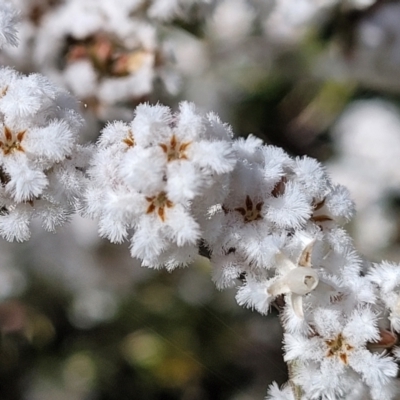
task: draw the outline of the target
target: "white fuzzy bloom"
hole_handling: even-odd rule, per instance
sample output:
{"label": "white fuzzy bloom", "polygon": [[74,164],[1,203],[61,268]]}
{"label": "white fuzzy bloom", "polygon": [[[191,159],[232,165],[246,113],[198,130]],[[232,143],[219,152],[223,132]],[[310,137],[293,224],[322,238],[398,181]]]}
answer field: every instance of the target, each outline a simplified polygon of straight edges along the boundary
{"label": "white fuzzy bloom", "polygon": [[[273,304],[281,310],[285,337],[285,360],[293,364],[292,382],[302,390],[304,400],[348,398],[362,398],[362,393],[378,400],[380,391],[389,399],[394,397],[393,380],[397,372],[397,367],[392,358],[369,350],[371,345],[375,350],[389,347],[395,342],[394,335],[388,331],[387,311],[382,313],[382,305],[390,309],[389,319],[393,327],[397,326],[398,281],[394,266],[375,267],[366,277],[366,264],[354,249],[351,238],[339,224],[349,221],[354,214],[354,206],[345,187],[332,184],[324,169],[315,161],[308,158],[292,159],[280,149],[263,145],[259,139],[249,136],[246,140],[240,139],[232,144],[238,160],[231,176],[228,192],[220,207],[215,212],[219,215],[220,233],[207,242],[213,267],[213,279],[218,288],[232,287],[241,281],[236,296],[237,303],[266,315]],[[292,389],[280,390],[273,385],[267,398],[293,398]],[[383,318],[378,329],[378,315]]]}
{"label": "white fuzzy bloom", "polygon": [[225,181],[235,165],[231,142],[231,132],[229,127],[221,123],[214,114],[204,116],[198,113],[192,103],[181,103],[178,113],[172,114],[170,108],[160,105],[152,106],[144,104],[137,107],[134,119],[128,124],[118,122],[108,125],[103,131],[98,143],[98,150],[93,159],[90,171],[92,182],[87,195],[87,209],[88,213],[99,218],[100,234],[115,242],[119,242],[127,238],[132,228],[131,247],[131,255],[142,260],[144,265],[155,267],[165,265],[172,268],[192,261],[197,252],[197,245],[201,237],[209,235],[204,231],[211,227],[209,209],[223,199]]}
{"label": "white fuzzy bloom", "polygon": [[[382,354],[371,353],[366,347],[368,342],[377,342],[380,338],[377,322],[377,315],[368,307],[355,309],[348,316],[338,309],[330,308],[318,308],[314,310],[314,316],[312,325],[314,333],[309,337],[297,334],[286,334],[284,339],[286,352],[285,360],[299,363],[298,373],[294,380],[296,384],[301,386],[307,398],[315,398],[325,395],[329,398],[345,397],[359,381],[359,375],[371,392],[377,393],[393,380],[397,374],[397,366],[391,357],[386,357]],[[385,398],[393,398],[393,392]]]}
{"label": "white fuzzy bloom", "polygon": [[[86,0],[88,1],[71,0],[47,15],[39,31],[36,43],[35,56],[43,70],[55,77],[74,93],[91,105],[94,101],[99,114],[106,107],[120,101],[129,101],[151,92],[158,49],[155,27],[140,18],[136,19],[130,15],[138,5],[127,2],[116,8],[111,8],[108,1]],[[48,39],[50,31],[53,35],[50,43]]]}
{"label": "white fuzzy bloom", "polygon": [[[0,72],[0,235],[7,240],[23,241],[29,239],[31,218],[39,218],[44,228],[51,231],[68,220],[71,214],[81,207],[84,193],[86,214],[98,219],[100,235],[116,243],[130,239],[131,255],[141,260],[143,266],[172,269],[193,262],[201,244],[210,252],[214,281],[220,290],[241,283],[235,296],[238,304],[267,315],[272,305],[280,309],[285,333],[284,342],[285,360],[295,367],[291,383],[301,388],[302,400],[354,398],[391,399],[396,395],[393,384],[398,369],[393,359],[380,350],[394,345],[394,331],[400,331],[400,267],[386,262],[369,267],[354,250],[351,239],[340,226],[354,216],[354,205],[345,186],[333,184],[322,165],[308,157],[292,158],[281,149],[266,145],[253,136],[233,141],[231,129],[212,113],[203,116],[191,103],[182,102],[177,113],[162,105],[141,104],[137,107],[132,122],[110,122],[103,130],[92,159],[87,183],[85,167],[94,149],[77,145],[81,122],[74,99],[38,73],[26,76],[4,67]],[[160,78],[173,93],[177,77],[168,69],[169,55],[159,37],[159,24],[188,15],[193,6],[209,2],[205,0],[121,0],[117,6],[108,0],[68,0],[53,8],[45,0],[36,18],[22,25],[22,53],[30,54],[31,62],[87,103],[98,117],[105,119],[122,104],[130,104],[151,93],[155,79]],[[337,0],[281,0],[264,23],[264,30],[275,33],[275,40],[294,40],[304,29],[304,24],[334,4]],[[217,3],[214,21],[209,27],[217,38],[239,43],[249,35],[258,15],[245,0]],[[0,3],[0,46],[17,44],[15,24],[18,16],[8,2]],[[289,385],[282,388],[272,384],[266,400],[293,400],[298,397]],[[29,14],[36,1],[14,0],[25,6],[22,15]],[[364,146],[364,160],[370,162],[369,148]],[[400,351],[397,347],[392,353],[400,359]],[[228,10],[231,18],[226,18],[224,10]],[[346,135],[346,140],[354,140],[354,136]],[[399,149],[391,145],[393,155]]]}
{"label": "white fuzzy bloom", "polygon": [[135,0],[123,0],[118,2],[118,7],[108,0],[72,0],[54,3],[47,0],[11,0],[21,11],[21,25],[22,29],[21,48],[15,52],[7,51],[3,60],[10,65],[18,65],[23,68],[42,72],[71,92],[86,104],[88,112],[103,120],[125,118],[129,109],[141,99],[152,93],[155,81],[161,81],[170,94],[176,94],[180,84],[180,77],[173,67],[174,59],[163,24],[169,24],[173,18],[189,16],[194,3],[207,3],[207,0],[155,0],[151,1]]}
{"label": "white fuzzy bloom", "polygon": [[54,230],[56,226],[63,223],[78,205],[82,195],[84,158],[86,150],[77,144],[77,135],[82,119],[71,106],[75,103],[66,93],[54,86],[41,75],[35,74],[24,76],[10,69],[4,68],[0,70],[0,163],[1,197],[0,234],[8,240],[26,240],[29,236],[29,220],[35,216],[39,216],[47,230]]}
{"label": "white fuzzy bloom", "polygon": [[0,48],[6,45],[17,46],[18,42],[16,25],[18,18],[18,14],[9,2],[3,0],[0,4]]}
{"label": "white fuzzy bloom", "polygon": [[[354,301],[351,285],[356,281],[361,267],[358,259],[352,259],[354,250],[347,235],[337,228],[338,223],[347,221],[353,214],[354,206],[345,190],[332,184],[324,169],[316,161],[306,157],[293,160],[280,149],[270,146],[263,146],[261,141],[250,135],[246,140],[240,139],[233,144],[238,160],[230,181],[230,190],[222,206],[221,233],[209,246],[212,251],[213,279],[219,288],[234,286],[239,276],[243,281],[236,298],[239,304],[255,309],[264,315],[268,312],[271,304],[278,296],[285,295],[287,306],[292,308],[294,315],[286,322],[296,330],[303,330],[304,309],[310,309],[320,302],[328,305],[337,294],[346,292],[346,302]],[[355,279],[343,281],[341,275],[344,270]]]}

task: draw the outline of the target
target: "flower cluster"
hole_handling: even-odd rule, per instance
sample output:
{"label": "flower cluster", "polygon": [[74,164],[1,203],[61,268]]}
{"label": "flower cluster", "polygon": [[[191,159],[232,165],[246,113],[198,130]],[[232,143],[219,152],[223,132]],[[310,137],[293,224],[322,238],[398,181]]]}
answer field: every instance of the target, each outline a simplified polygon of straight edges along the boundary
{"label": "flower cluster", "polygon": [[[348,398],[357,384],[361,392],[378,400],[383,391],[386,398],[393,398],[395,392],[389,383],[397,375],[397,367],[393,358],[371,352],[370,345],[380,348],[389,325],[377,327],[382,307],[377,299],[384,297],[391,314],[391,327],[395,329],[398,295],[387,296],[389,290],[393,290],[399,280],[395,268],[378,269],[366,276],[367,266],[357,254],[348,235],[339,225],[351,219],[355,209],[345,187],[332,184],[324,169],[314,160],[307,158],[292,158],[278,148],[263,145],[259,139],[249,136],[246,140],[240,139],[232,143],[237,160],[224,200],[220,206],[219,233],[207,243],[210,249],[214,280],[218,288],[235,286],[241,281],[236,297],[237,303],[267,314],[272,305],[280,309],[285,333],[285,360],[296,365],[295,374],[291,380],[303,394],[305,399],[332,398]],[[274,385],[270,392],[270,399],[292,398],[293,393],[285,388],[282,393]],[[382,284],[390,274],[390,286]]]}
{"label": "flower cluster", "polygon": [[102,132],[89,174],[91,178],[91,184],[88,190],[87,201],[89,214],[100,218],[100,234],[115,242],[120,242],[128,237],[130,228],[134,231],[131,240],[131,252],[133,256],[142,259],[144,264],[153,267],[158,267],[166,264],[169,269],[190,262],[197,253],[198,242],[204,235],[206,228],[212,225],[212,215],[208,216],[211,207],[221,201],[229,174],[233,168],[235,160],[231,146],[231,132],[228,126],[222,124],[214,114],[203,116],[196,112],[193,104],[181,103],[179,112],[173,115],[169,108],[161,105],[152,106],[144,104],[137,107],[134,118],[131,123],[115,122],[107,126]]}
{"label": "flower cluster", "polygon": [[361,383],[364,387],[368,388],[373,399],[389,399],[394,397],[390,383],[397,374],[397,366],[392,357],[388,357],[378,353],[371,352],[367,347],[368,343],[376,343],[382,339],[377,325],[378,321],[377,315],[368,307],[356,308],[352,312],[344,313],[336,304],[336,307],[318,307],[313,310],[313,317],[312,330],[308,337],[287,333],[284,338],[285,348],[285,361],[290,362],[297,361],[297,368],[294,383],[299,384],[310,399],[325,398],[354,398],[351,394],[354,387]]}
{"label": "flower cluster", "polygon": [[[255,137],[233,140],[230,128],[220,122],[214,114],[203,116],[196,111],[193,104],[181,103],[179,111],[174,114],[165,106],[139,105],[131,123],[116,122],[108,125],[103,131],[89,171],[91,181],[86,195],[88,215],[99,218],[100,234],[114,242],[120,242],[130,236],[132,256],[139,258],[144,266],[173,268],[193,261],[200,244],[208,250],[213,271],[213,279],[219,289],[240,285],[236,297],[237,303],[267,314],[272,305],[280,309],[285,333],[285,360],[296,365],[295,375],[290,379],[303,393],[305,399],[316,399],[326,393],[328,398],[349,397],[355,386],[376,400],[384,390],[386,399],[393,398],[394,392],[389,384],[398,373],[394,359],[381,353],[386,334],[394,342],[387,323],[380,322],[382,308],[389,309],[388,317],[394,330],[398,327],[398,295],[387,295],[399,282],[395,268],[387,265],[368,273],[368,265],[358,256],[347,233],[339,226],[353,216],[354,206],[345,187],[332,183],[321,165],[311,158],[292,158],[279,148],[265,145]],[[270,399],[286,398],[287,389],[281,391],[274,386],[270,390]],[[390,285],[382,283],[387,275],[391,276]],[[377,300],[385,296],[385,304]]]}
{"label": "flower cluster", "polygon": [[[255,309],[264,314],[268,312],[271,304],[277,296],[290,293],[295,312],[298,316],[303,316],[301,296],[313,291],[321,280],[331,288],[336,288],[337,276],[342,272],[329,263],[334,251],[330,247],[343,240],[343,232],[339,230],[333,234],[336,221],[349,219],[353,212],[353,205],[345,189],[331,184],[323,168],[314,160],[307,158],[292,159],[280,149],[270,146],[263,146],[260,140],[250,136],[247,140],[238,140],[234,145],[238,160],[230,182],[229,193],[222,205],[223,213],[221,220],[222,233],[213,245],[211,261],[214,265],[214,279],[218,287],[222,288],[235,285],[238,277],[244,278],[244,284],[238,292],[237,299],[239,303]],[[326,243],[328,234],[332,245]],[[339,252],[346,253],[347,249],[340,249]]]}
{"label": "flower cluster", "polygon": [[[49,13],[42,23],[37,36],[35,54],[41,69],[58,81],[87,103],[91,110],[102,119],[107,119],[117,102],[131,102],[151,92],[156,75],[163,73],[166,56],[158,43],[156,27],[135,13],[138,6],[136,1],[122,3],[116,8],[108,1],[86,0],[88,1],[71,0]],[[48,41],[48,32],[54,32],[55,37]]]}
{"label": "flower cluster", "polygon": [[[175,1],[147,1],[127,0],[119,3],[117,8],[110,0],[28,0],[10,0],[21,9],[20,39],[21,43],[18,49],[7,50],[2,56],[3,61],[11,65],[18,65],[21,69],[39,71],[70,91],[87,105],[87,110],[96,117],[104,121],[113,118],[125,118],[132,106],[138,104],[146,96],[152,93],[155,81],[160,80],[169,93],[177,93],[180,81],[179,76],[172,67],[173,57],[163,27],[175,18],[187,16],[196,3],[207,3],[207,0]],[[3,34],[15,42],[14,30],[5,27]],[[11,13],[8,19],[3,18],[5,24],[12,18]]]}
{"label": "flower cluster", "polygon": [[32,217],[39,216],[46,230],[54,230],[56,226],[64,222],[77,207],[84,183],[82,170],[87,156],[85,149],[77,144],[78,133],[82,122],[81,118],[75,110],[77,104],[67,93],[54,86],[43,76],[36,74],[24,76],[4,67],[0,72],[0,179],[1,183],[0,194],[1,209],[0,222],[0,234],[8,240],[25,240],[30,237],[29,222]]}

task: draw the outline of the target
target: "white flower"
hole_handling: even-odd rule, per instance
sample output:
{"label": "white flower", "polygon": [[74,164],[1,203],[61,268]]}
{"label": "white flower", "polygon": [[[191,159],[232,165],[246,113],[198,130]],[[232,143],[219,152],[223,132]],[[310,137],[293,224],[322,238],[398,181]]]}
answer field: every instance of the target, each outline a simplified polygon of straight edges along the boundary
{"label": "white flower", "polygon": [[[367,342],[377,342],[380,338],[377,322],[377,317],[369,307],[355,309],[349,316],[334,308],[317,308],[314,312],[313,329],[314,333],[309,337],[293,334],[286,334],[284,339],[285,345],[285,360],[299,363],[298,375],[294,380],[296,384],[300,385],[306,394],[312,398],[327,395],[333,398],[346,395],[353,385],[358,382],[360,375],[363,382],[373,391],[379,391],[379,388],[384,388],[397,374],[397,366],[391,357],[386,357],[382,354],[375,354],[366,349]],[[312,367],[312,379],[307,379],[305,372]]]}
{"label": "white flower", "polygon": [[[317,162],[307,158],[293,160],[280,149],[270,146],[262,146],[261,142],[250,135],[246,140],[239,140],[234,143],[238,161],[232,175],[230,192],[222,206],[224,213],[220,240],[213,243],[213,255],[220,256],[232,249],[239,259],[247,260],[247,264],[260,268],[270,268],[274,263],[274,258],[283,244],[282,238],[290,232],[302,230],[312,221],[320,230],[324,228],[327,232],[334,228],[339,216],[344,214],[349,218],[348,201],[339,211],[331,207],[332,199],[337,199],[336,192],[324,170]],[[330,224],[323,223],[330,220]],[[244,266],[244,270],[250,269]]]}
{"label": "white flower", "polygon": [[138,100],[150,94],[153,90],[153,83],[157,78],[165,83],[165,87],[176,94],[179,79],[176,72],[170,67],[172,56],[167,44],[159,33],[160,27],[153,21],[146,17],[146,8],[154,6],[155,14],[157,6],[163,5],[167,8],[175,2],[156,2],[152,5],[134,0],[119,2],[118,7],[110,6],[109,0],[71,0],[47,12],[40,25],[34,38],[33,61],[36,67],[50,75],[83,101],[91,112],[103,120],[120,117],[125,118],[134,101],[137,105]]}
{"label": "white flower", "polygon": [[295,263],[285,256],[278,257],[277,269],[280,276],[268,289],[268,293],[275,297],[282,294],[289,294],[288,298],[296,314],[301,317],[303,316],[302,297],[315,289],[319,282],[318,273],[312,268],[311,261],[311,252],[316,239],[304,236],[304,248]]}
{"label": "white flower", "polygon": [[92,182],[87,195],[87,212],[100,218],[100,234],[118,243],[128,237],[130,228],[134,230],[131,240],[131,255],[142,260],[144,265],[156,267],[166,264],[171,268],[190,262],[196,253],[198,242],[206,229],[211,226],[206,219],[213,219],[208,210],[224,198],[225,191],[215,190],[233,168],[235,163],[231,146],[231,132],[229,127],[221,123],[214,114],[204,116],[198,113],[191,103],[181,103],[178,113],[172,114],[169,108],[161,105],[153,106],[143,104],[137,107],[134,118],[130,125],[119,122],[106,126],[100,138],[98,151],[93,159],[90,171]]}
{"label": "white flower", "polygon": [[287,294],[286,298],[296,315],[301,318],[304,316],[302,303],[303,296],[313,291],[317,286],[319,282],[318,272],[311,267],[311,254],[315,239],[304,235],[300,239],[303,245],[301,252],[295,262],[291,261],[288,257],[281,253],[276,256],[274,266],[276,269],[276,274],[273,278],[265,279],[260,273],[258,279],[250,276],[246,280],[245,284],[240,288],[236,297],[238,304],[257,309],[260,313],[267,314],[270,303],[278,296],[283,294]]}
{"label": "white flower", "polygon": [[[77,144],[77,135],[82,119],[71,107],[74,103],[67,94],[51,84],[48,80],[37,74],[23,76],[10,69],[0,69],[0,177],[2,188],[0,226],[0,233],[8,240],[26,240],[29,236],[29,220],[34,216],[40,216],[46,229],[54,230],[56,226],[62,224],[78,205],[84,182],[82,169],[84,165],[78,156],[85,150]],[[14,227],[11,221],[15,221]]]}
{"label": "white flower", "polygon": [[[238,303],[254,309],[263,314],[268,313],[271,304],[278,296],[285,295],[287,306],[293,309],[293,314],[284,321],[295,330],[303,331],[304,299],[309,310],[319,304],[330,304],[339,293],[350,304],[358,296],[352,292],[362,265],[347,237],[336,225],[342,219],[349,219],[354,205],[349,199],[347,193],[332,184],[324,169],[316,161],[306,158],[292,159],[280,149],[270,146],[263,146],[261,142],[250,135],[246,140],[240,139],[233,144],[238,160],[231,177],[229,192],[222,205],[221,234],[208,245],[211,250],[211,261],[213,265],[213,279],[219,288],[233,286],[240,277],[244,283],[239,289],[236,298]],[[313,268],[311,264],[312,251],[316,242],[316,249]],[[341,274],[345,274],[350,280],[342,281]]]}

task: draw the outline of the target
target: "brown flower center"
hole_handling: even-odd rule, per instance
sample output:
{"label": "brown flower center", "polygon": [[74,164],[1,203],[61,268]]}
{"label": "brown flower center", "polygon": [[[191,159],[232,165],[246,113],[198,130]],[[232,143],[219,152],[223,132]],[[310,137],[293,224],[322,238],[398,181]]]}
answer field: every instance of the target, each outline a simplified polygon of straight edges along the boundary
{"label": "brown flower center", "polygon": [[10,129],[6,126],[4,126],[3,133],[4,133],[4,137],[0,142],[0,147],[4,154],[5,155],[7,155],[16,151],[20,151],[23,152],[25,151],[21,144],[22,141],[26,132],[26,130],[18,132],[15,136]]}
{"label": "brown flower center", "polygon": [[244,217],[244,222],[250,222],[262,219],[261,210],[262,210],[263,202],[258,202],[258,203],[254,205],[254,204],[250,197],[247,194],[244,207],[239,207],[234,209],[238,212]]}
{"label": "brown flower center", "polygon": [[179,143],[177,140],[175,135],[173,135],[169,143],[167,144],[162,143],[160,146],[163,150],[164,152],[167,156],[168,162],[175,160],[180,160],[185,159],[186,161],[187,157],[186,151],[189,146],[190,146],[191,142],[185,142]]}
{"label": "brown flower center", "polygon": [[349,345],[346,341],[341,332],[337,337],[333,339],[327,340],[325,342],[328,346],[328,348],[327,357],[331,357],[335,356],[339,358],[343,363],[347,365],[348,363],[348,353],[352,351],[354,349],[353,346]]}
{"label": "brown flower center", "polygon": [[66,62],[72,62],[84,59],[89,60],[94,68],[100,76],[107,76],[122,77],[134,73],[140,69],[151,54],[144,49],[138,48],[133,50],[127,49],[115,39],[104,33],[97,33],[81,41],[71,37],[68,40],[68,46],[66,56]]}
{"label": "brown flower center", "polygon": [[165,210],[166,208],[170,208],[174,206],[173,202],[169,200],[165,192],[160,192],[157,196],[147,197],[146,196],[146,200],[150,203],[147,209],[146,214],[149,214],[153,212],[156,212],[159,217],[164,223],[165,219]]}
{"label": "brown flower center", "polygon": [[127,136],[127,137],[123,139],[123,142],[129,147],[133,147],[135,146],[135,142],[132,131],[130,129]]}

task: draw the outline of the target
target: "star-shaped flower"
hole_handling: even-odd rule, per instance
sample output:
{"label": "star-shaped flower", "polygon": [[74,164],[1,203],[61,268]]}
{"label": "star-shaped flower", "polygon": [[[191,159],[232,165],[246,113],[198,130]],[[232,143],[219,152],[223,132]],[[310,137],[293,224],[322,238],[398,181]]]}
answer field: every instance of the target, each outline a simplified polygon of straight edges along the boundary
{"label": "star-shaped flower", "polygon": [[312,267],[311,262],[312,250],[316,239],[303,235],[302,240],[304,244],[302,251],[296,262],[291,261],[288,257],[282,254],[277,256],[277,268],[278,272],[281,276],[270,286],[268,288],[267,292],[274,298],[282,294],[288,294],[287,298],[288,298],[296,314],[300,317],[304,317],[303,308],[303,302],[302,297],[315,289],[319,282],[318,273]]}
{"label": "star-shaped flower", "polygon": [[[379,343],[382,339],[377,324],[377,315],[368,307],[358,308],[348,315],[336,309],[320,307],[314,310],[312,326],[313,332],[309,337],[297,334],[285,334],[285,361],[291,361],[298,360],[300,376],[302,375],[302,370],[309,368],[311,362],[316,368],[314,372],[314,382],[304,381],[300,378],[298,383],[308,392],[312,392],[317,395],[322,388],[336,398],[343,389],[338,383],[342,381],[347,382],[344,386],[353,380],[355,384],[361,375],[362,380],[370,389],[378,390],[388,384],[390,380],[397,375],[397,365],[391,357],[387,357],[383,354],[373,353],[368,350],[367,345],[371,342]],[[342,392],[342,396],[346,394]]]}

